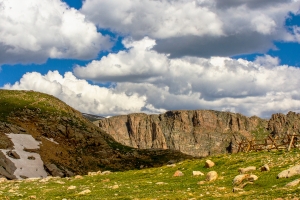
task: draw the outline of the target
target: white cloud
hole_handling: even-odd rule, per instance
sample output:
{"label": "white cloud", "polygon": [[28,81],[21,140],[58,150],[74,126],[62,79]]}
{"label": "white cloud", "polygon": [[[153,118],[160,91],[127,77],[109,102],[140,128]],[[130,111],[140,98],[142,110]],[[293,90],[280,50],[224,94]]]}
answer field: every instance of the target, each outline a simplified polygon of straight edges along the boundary
{"label": "white cloud", "polygon": [[12,85],[7,84],[3,87],[4,89],[23,90],[34,90],[50,94],[57,97],[76,109],[86,113],[106,115],[110,115],[123,114],[131,112],[139,112],[145,104],[146,97],[136,95],[138,94],[127,95],[121,92],[115,93],[113,88],[107,88],[89,84],[87,81],[78,79],[70,72],[68,72],[63,76],[58,73],[58,71],[50,71],[45,75],[35,72],[27,73],[22,77],[20,81]]}
{"label": "white cloud", "polygon": [[88,0],[83,3],[81,11],[92,21],[102,28],[109,28],[114,31],[126,34],[129,34],[135,37],[142,37],[146,35],[157,38],[164,38],[191,34],[194,35],[222,35],[222,25],[221,21],[216,14],[206,7],[197,6],[195,1],[153,1],[149,0],[145,1],[133,0],[112,0],[108,1],[104,0]]}
{"label": "white cloud", "polygon": [[180,57],[184,55],[188,55],[205,57],[216,56],[229,56],[257,52],[263,53],[273,47],[273,40],[288,41],[297,41],[298,32],[291,33],[286,30],[285,21],[290,13],[298,14],[300,1],[284,0],[267,0],[263,1],[253,0],[249,1],[243,0],[238,1],[228,0],[172,0],[164,1],[148,0],[144,1],[136,0],[125,0],[121,1],[117,0],[85,0],[81,12],[83,13],[100,28],[109,29],[119,34],[128,35],[132,36],[136,40],[140,39],[146,36],[156,39],[157,43],[155,50],[166,53],[170,53],[172,57]]}
{"label": "white cloud", "polygon": [[110,45],[109,38],[105,37],[98,33],[94,24],[86,20],[84,15],[72,8],[70,8],[64,3],[59,0],[0,0],[0,63],[30,63],[35,62],[39,63],[44,62],[49,58],[65,58],[88,59],[96,57],[100,50],[107,49]]}
{"label": "white cloud", "polygon": [[[258,57],[254,62],[247,61],[242,59],[237,60],[224,57],[213,57],[209,59],[202,58],[184,57],[180,59],[172,59],[165,55],[156,52],[150,49],[155,43],[148,38],[138,41],[126,44],[132,48],[127,51],[109,55],[99,61],[94,61],[84,67],[78,67],[74,69],[74,74],[80,77],[93,80],[99,82],[116,82],[114,92],[124,93],[128,95],[136,94],[146,98],[144,109],[148,104],[152,106],[156,109],[164,109],[168,110],[179,109],[205,109],[230,110],[242,113],[248,115],[257,115],[265,117],[275,112],[286,112],[289,110],[300,110],[300,103],[299,99],[300,93],[298,86],[300,82],[298,78],[300,74],[300,68],[279,65],[279,60],[268,55],[262,57]],[[153,67],[148,64],[148,59],[155,59],[163,61],[159,68]],[[147,72],[147,76],[138,70],[132,70],[132,65],[136,69],[141,68]],[[118,63],[119,68],[110,68]],[[128,72],[123,74],[119,72]]]}

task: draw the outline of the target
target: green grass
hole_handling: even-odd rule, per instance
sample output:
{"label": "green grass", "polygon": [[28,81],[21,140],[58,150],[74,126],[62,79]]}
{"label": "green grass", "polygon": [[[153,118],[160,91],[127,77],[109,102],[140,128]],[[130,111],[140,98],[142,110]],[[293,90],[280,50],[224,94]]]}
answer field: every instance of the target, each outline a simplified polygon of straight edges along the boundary
{"label": "green grass", "polygon": [[[284,185],[300,177],[300,175],[294,177],[283,179],[277,179],[276,177],[279,172],[295,165],[300,164],[300,150],[294,150],[290,152],[256,152],[220,155],[203,159],[188,160],[178,163],[173,167],[163,166],[163,167],[121,172],[117,172],[107,175],[85,176],[81,179],[70,178],[54,179],[42,184],[39,180],[31,182],[21,181],[22,182],[14,181],[5,182],[0,184],[0,199],[37,199],[137,199],[267,199],[284,198],[291,199],[295,197],[300,197],[300,185],[288,188]],[[238,167],[256,166],[257,170],[252,173],[260,178],[251,185],[247,185],[242,192],[232,192],[232,180],[238,173]],[[192,171],[200,171],[205,174],[212,170],[217,171],[219,176],[217,180],[213,182],[201,184],[196,183],[205,180],[205,176],[192,177]],[[210,169],[204,168],[205,159],[211,159],[217,165]],[[268,172],[262,172],[258,169],[265,164],[269,164],[271,170]],[[181,177],[173,177],[174,172],[178,169],[185,174]],[[88,189],[92,192],[84,195],[79,195],[79,192]],[[76,186],[76,189],[67,190],[71,186]],[[113,185],[118,185],[118,189],[113,189]],[[155,184],[159,182],[166,183],[162,185]]]}

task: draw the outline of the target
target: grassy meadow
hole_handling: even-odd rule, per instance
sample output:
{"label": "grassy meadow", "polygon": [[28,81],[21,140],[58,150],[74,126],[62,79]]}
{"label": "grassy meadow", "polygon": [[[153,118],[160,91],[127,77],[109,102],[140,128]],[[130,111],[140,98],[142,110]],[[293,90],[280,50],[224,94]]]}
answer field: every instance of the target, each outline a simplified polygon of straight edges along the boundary
{"label": "grassy meadow", "polygon": [[[188,160],[177,163],[173,166],[165,166],[157,168],[151,168],[121,172],[116,172],[106,175],[82,176],[82,178],[55,178],[48,180],[34,180],[8,181],[0,183],[0,199],[59,199],[63,200],[80,199],[176,199],[188,199],[192,200],[197,199],[274,199],[278,198],[289,199],[296,199],[300,198],[300,185],[292,187],[285,187],[286,184],[300,177],[300,175],[288,178],[278,179],[276,177],[278,173],[292,166],[300,164],[300,151],[295,149],[289,152],[284,151],[264,152],[256,152],[232,154],[221,155],[202,159]],[[250,166],[256,166],[257,170],[252,173],[258,176],[258,180],[251,184],[245,186],[244,191],[233,192],[232,180],[238,174],[238,169]],[[218,180],[211,182],[205,182],[205,175],[212,170],[218,172]],[[216,165],[209,169],[204,167],[206,159],[214,161]],[[266,172],[261,172],[260,167],[267,163],[270,167],[270,171]],[[172,176],[176,170],[182,171],[185,176],[177,177]],[[204,176],[193,176],[192,171],[200,171],[204,173]]]}

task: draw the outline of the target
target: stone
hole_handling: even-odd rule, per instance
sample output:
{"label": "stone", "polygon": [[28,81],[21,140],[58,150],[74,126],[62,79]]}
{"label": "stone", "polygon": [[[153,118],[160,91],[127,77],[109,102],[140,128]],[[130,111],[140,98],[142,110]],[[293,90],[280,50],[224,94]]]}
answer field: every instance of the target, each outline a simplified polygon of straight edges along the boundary
{"label": "stone", "polygon": [[293,181],[287,184],[286,183],[286,187],[292,187],[298,185],[300,183],[300,179],[297,179]]}
{"label": "stone", "polygon": [[88,176],[93,176],[98,175],[97,172],[88,172]]}
{"label": "stone", "polygon": [[192,172],[193,176],[203,176],[205,174],[199,171],[194,171]]}
{"label": "stone", "polygon": [[200,185],[205,184],[205,181],[199,181],[200,182],[196,183]]}
{"label": "stone", "polygon": [[87,189],[85,190],[84,190],[78,193],[78,195],[82,195],[87,194],[92,192],[88,189]]}
{"label": "stone", "polygon": [[167,167],[176,167],[176,164],[168,164]]}
{"label": "stone", "polygon": [[120,187],[118,185],[114,185],[113,184],[112,189],[118,189]]}
{"label": "stone", "polygon": [[291,177],[295,175],[299,175],[300,173],[300,165],[295,165],[297,166],[294,166],[288,169],[281,172],[277,175],[277,178],[287,178]]}
{"label": "stone", "polygon": [[238,187],[234,187],[233,190],[233,192],[240,192],[245,191],[243,189]]}
{"label": "stone", "polygon": [[11,150],[6,153],[9,157],[16,159],[20,159],[20,156],[14,151]]}
{"label": "stone", "polygon": [[64,177],[64,173],[54,164],[47,163],[49,164],[45,164],[46,169],[49,171],[52,176]]}
{"label": "stone", "polygon": [[113,173],[110,171],[105,171],[100,174],[102,175],[107,175]]}
{"label": "stone", "polygon": [[3,177],[1,178],[0,179],[0,183],[5,182],[8,180],[4,177]]}
{"label": "stone", "polygon": [[210,168],[216,165],[215,164],[214,162],[210,160],[206,160],[205,162],[205,166],[206,168]]}
{"label": "stone", "polygon": [[71,190],[76,189],[76,186],[72,186],[74,185],[70,186],[67,188],[67,190]]}
{"label": "stone", "polygon": [[261,169],[262,173],[264,171],[270,171],[269,165],[267,164],[266,164],[262,166]]}
{"label": "stone", "polygon": [[257,176],[253,174],[251,174],[248,179],[249,181],[253,182],[257,180],[258,180],[258,176]]}
{"label": "stone", "polygon": [[257,170],[256,169],[256,167],[254,166],[250,166],[245,168],[240,168],[237,170],[241,173],[239,174],[244,174],[249,172]]}
{"label": "stone", "polygon": [[211,181],[215,181],[218,177],[218,175],[216,171],[211,171],[207,173],[206,177],[206,181],[211,182]]}
{"label": "stone", "polygon": [[73,178],[78,179],[82,179],[84,178],[80,175],[77,175]]}
{"label": "stone", "polygon": [[157,182],[156,185],[164,185],[168,183],[162,182]]}
{"label": "stone", "polygon": [[238,185],[242,184],[242,182],[246,180],[251,176],[248,174],[242,174],[235,176],[235,178],[233,180],[233,184],[234,186],[238,186]]}
{"label": "stone", "polygon": [[184,176],[184,174],[179,170],[177,170],[174,174],[173,176],[176,177]]}

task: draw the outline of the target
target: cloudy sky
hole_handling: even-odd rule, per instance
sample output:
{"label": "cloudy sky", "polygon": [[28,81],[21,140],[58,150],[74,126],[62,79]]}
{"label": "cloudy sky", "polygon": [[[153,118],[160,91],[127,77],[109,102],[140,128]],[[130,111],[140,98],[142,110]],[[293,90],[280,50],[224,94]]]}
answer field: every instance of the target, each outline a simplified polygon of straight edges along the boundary
{"label": "cloudy sky", "polygon": [[64,0],[0,0],[0,88],[22,90],[34,90],[54,95],[82,112],[106,116],[126,114],[134,112],[159,113],[169,110],[194,109],[209,109],[236,112],[249,116],[255,115],[266,118],[270,117],[272,113],[294,111],[300,113],[300,0],[143,0]]}

